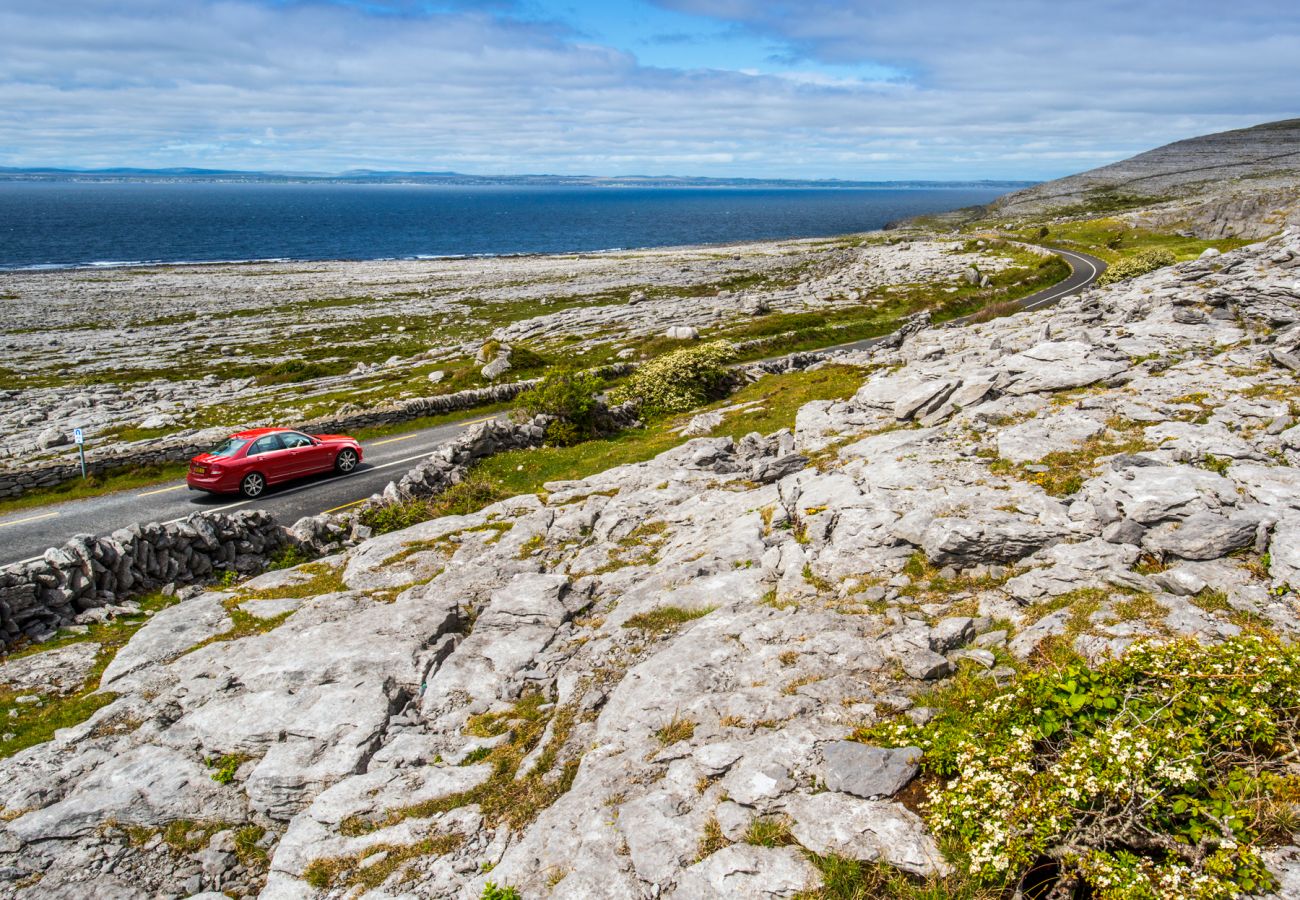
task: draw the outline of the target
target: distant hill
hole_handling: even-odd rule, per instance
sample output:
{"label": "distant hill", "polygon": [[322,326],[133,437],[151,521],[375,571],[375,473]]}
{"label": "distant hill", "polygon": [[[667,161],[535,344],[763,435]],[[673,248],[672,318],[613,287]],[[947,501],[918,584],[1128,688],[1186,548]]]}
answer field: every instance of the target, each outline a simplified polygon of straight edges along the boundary
{"label": "distant hill", "polygon": [[570,176],[546,174],[499,175],[475,175],[444,171],[395,171],[351,170],[337,174],[216,170],[193,168],[110,168],[87,170],[60,168],[0,168],[0,181],[91,181],[325,183],[360,184],[364,183],[433,184],[468,186],[582,186],[620,187],[763,187],[887,189],[924,188],[935,189],[976,187],[1012,190],[1032,185],[1033,181],[930,181],[924,180],[870,181],[687,177],[666,175]]}
{"label": "distant hill", "polygon": [[1284,222],[1300,222],[1300,119],[1291,119],[1174,142],[1110,165],[1017,191],[995,201],[985,212],[999,218],[1092,215],[1140,209],[1164,226],[1181,222],[1208,238],[1227,234],[1258,235],[1274,231]]}

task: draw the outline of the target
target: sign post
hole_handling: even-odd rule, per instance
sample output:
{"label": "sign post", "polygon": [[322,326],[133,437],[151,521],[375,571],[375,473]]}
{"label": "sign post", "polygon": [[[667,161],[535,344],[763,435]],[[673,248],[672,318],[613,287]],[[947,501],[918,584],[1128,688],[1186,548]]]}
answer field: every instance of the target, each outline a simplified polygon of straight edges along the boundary
{"label": "sign post", "polygon": [[83,429],[77,426],[73,433],[74,440],[78,448],[81,471],[83,480],[87,478],[87,472],[84,448],[85,439]]}

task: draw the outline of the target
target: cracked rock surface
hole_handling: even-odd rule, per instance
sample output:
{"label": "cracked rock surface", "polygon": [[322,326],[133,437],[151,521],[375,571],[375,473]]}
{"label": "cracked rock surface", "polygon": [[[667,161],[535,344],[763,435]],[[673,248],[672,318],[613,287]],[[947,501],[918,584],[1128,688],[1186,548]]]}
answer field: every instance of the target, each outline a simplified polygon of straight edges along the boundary
{"label": "cracked rock surface", "polygon": [[[153,616],[108,667],[102,687],[118,696],[83,723],[0,763],[0,895],[152,897],[219,891],[277,899],[335,896],[478,898],[486,882],[515,885],[526,898],[793,897],[820,878],[803,850],[882,863],[924,877],[950,867],[906,797],[915,755],[851,743],[854,729],[900,711],[924,718],[915,696],[962,666],[1004,682],[1050,638],[1097,660],[1143,638],[1221,640],[1248,626],[1295,638],[1300,560],[1300,442],[1293,425],[1300,382],[1272,353],[1300,342],[1300,295],[1288,254],[1300,255],[1300,233],[1072,297],[1057,307],[962,328],[931,328],[858,361],[872,368],[853,399],[806,405],[792,434],[691,440],[653,459],[382,536],[323,561],[330,589],[301,595],[309,580],[286,575],[188,599]],[[754,820],[783,822],[794,844],[767,848],[744,842]],[[26,669],[0,668],[8,684],[30,684],[58,668],[21,660]],[[232,835],[251,825],[263,829],[261,855],[235,852]],[[1268,857],[1293,884],[1296,851],[1282,848]],[[179,849],[159,836],[174,822],[197,837]],[[1174,317],[1187,308],[1229,309],[1232,316]],[[235,624],[267,603],[259,629]],[[229,778],[213,778],[216,759],[231,759]]]}

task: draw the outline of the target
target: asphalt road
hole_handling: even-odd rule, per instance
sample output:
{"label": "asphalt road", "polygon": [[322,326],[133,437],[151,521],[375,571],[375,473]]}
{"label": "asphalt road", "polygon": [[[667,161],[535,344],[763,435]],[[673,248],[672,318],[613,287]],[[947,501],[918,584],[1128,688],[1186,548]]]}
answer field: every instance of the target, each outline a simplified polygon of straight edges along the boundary
{"label": "asphalt road", "polygon": [[[269,511],[285,524],[304,516],[339,510],[359,503],[379,491],[439,445],[469,426],[486,420],[482,417],[470,417],[463,421],[380,439],[363,445],[364,464],[350,475],[323,475],[271,488],[256,501],[235,497],[217,497],[188,490],[183,481],[35,508],[0,516],[0,566],[34,558],[78,533],[105,534],[133,523],[175,521],[199,511],[217,512],[253,506]],[[1045,307],[1089,286],[1107,266],[1102,260],[1077,252],[1053,249],[1071,265],[1072,274],[1059,284],[1016,301],[1023,311]],[[824,348],[821,352],[866,349],[881,341],[881,337]]]}
{"label": "asphalt road", "polygon": [[0,517],[0,566],[34,558],[78,533],[105,534],[129,524],[182,519],[194,513],[256,508],[273,513],[281,523],[290,524],[305,515],[314,515],[358,504],[396,479],[440,445],[469,426],[487,420],[480,415],[461,421],[363,443],[363,464],[350,475],[325,474],[268,488],[263,496],[253,501],[237,496],[216,496],[188,490],[184,480],[19,511]]}
{"label": "asphalt road", "polygon": [[[1081,291],[1091,285],[1108,266],[1103,260],[1086,254],[1054,248],[1047,248],[1065,259],[1071,270],[1070,276],[1050,287],[1015,301],[1020,311],[1034,310],[1048,306]],[[887,335],[819,349],[815,353],[827,353],[835,351],[868,349],[885,339]],[[958,324],[968,323],[974,316],[970,315],[951,320]]]}

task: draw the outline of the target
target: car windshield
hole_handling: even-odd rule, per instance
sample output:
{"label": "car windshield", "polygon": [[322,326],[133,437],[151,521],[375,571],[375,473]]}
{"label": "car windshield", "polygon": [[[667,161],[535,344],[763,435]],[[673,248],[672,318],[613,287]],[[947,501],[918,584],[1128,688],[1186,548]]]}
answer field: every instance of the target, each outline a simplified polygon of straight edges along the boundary
{"label": "car windshield", "polygon": [[209,455],[219,457],[230,457],[236,454],[248,443],[248,439],[243,439],[232,437],[226,439],[214,448],[208,451]]}

